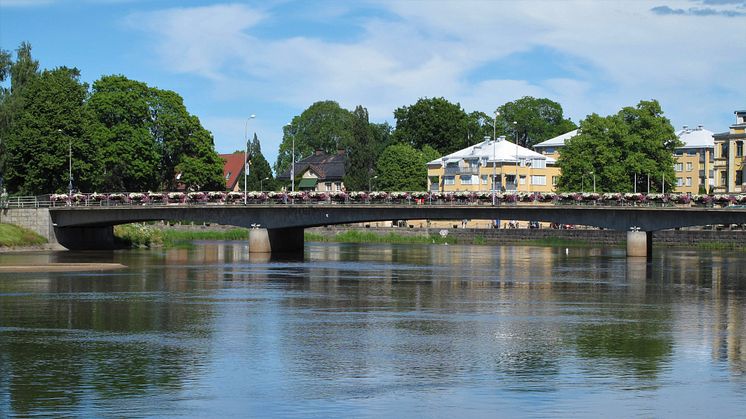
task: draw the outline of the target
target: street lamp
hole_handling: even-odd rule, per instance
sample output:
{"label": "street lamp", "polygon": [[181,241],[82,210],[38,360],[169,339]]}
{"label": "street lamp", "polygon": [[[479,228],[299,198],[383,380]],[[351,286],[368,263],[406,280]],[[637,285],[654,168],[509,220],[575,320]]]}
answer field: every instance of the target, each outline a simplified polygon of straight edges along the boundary
{"label": "street lamp", "polygon": [[496,204],[496,160],[497,162],[496,155],[496,127],[497,119],[500,114],[496,109],[495,114],[495,118],[493,122],[493,135],[492,139],[493,145],[493,163],[492,186],[492,205],[495,206]]}
{"label": "street lamp", "polygon": [[260,180],[260,192],[263,192],[263,181],[270,179],[268,178],[270,177],[266,177]]}
{"label": "street lamp", "polygon": [[515,142],[515,153],[516,167],[515,165],[516,172],[514,181],[516,194],[518,191],[518,183],[519,178],[518,169],[519,162],[518,161],[518,149],[517,126],[517,121],[513,121],[514,140]]}
{"label": "street lamp", "polygon": [[255,118],[257,116],[253,114],[246,120],[245,129],[245,141],[246,139],[244,158],[244,204],[247,205],[247,179],[248,173],[250,166],[248,159],[248,150],[249,146],[248,133],[248,124],[250,120]]}
{"label": "street lamp", "polygon": [[369,179],[369,187],[368,191],[371,192],[372,190],[372,180],[377,179],[378,177],[377,175],[370,178]]}
{"label": "street lamp", "polygon": [[[291,166],[290,170],[291,170],[290,174],[291,182],[291,192],[295,191],[294,187],[295,167],[295,149],[294,145],[295,141],[295,133],[293,133],[292,136],[292,159]],[[285,125],[288,129],[292,125],[289,123]]]}
{"label": "street lamp", "polygon": [[593,192],[595,195],[596,191],[596,183],[595,172],[591,172],[591,174],[593,178]]}

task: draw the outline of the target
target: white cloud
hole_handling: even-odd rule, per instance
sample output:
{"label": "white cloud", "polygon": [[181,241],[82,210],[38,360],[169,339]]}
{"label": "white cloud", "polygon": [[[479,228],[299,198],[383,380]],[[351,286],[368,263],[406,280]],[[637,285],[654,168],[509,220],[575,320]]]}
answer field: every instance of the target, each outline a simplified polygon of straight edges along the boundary
{"label": "white cloud", "polygon": [[[263,101],[303,109],[316,100],[331,99],[350,109],[359,103],[369,108],[372,119],[391,119],[394,108],[414,103],[420,97],[446,97],[469,110],[493,111],[499,104],[527,95],[548,97],[561,103],[575,121],[592,112],[608,114],[643,99],[659,98],[670,116],[677,111],[679,119],[720,120],[739,104],[719,103],[720,91],[734,91],[726,100],[746,97],[741,75],[746,74],[746,42],[746,20],[738,17],[656,14],[650,9],[657,5],[647,2],[528,1],[514,2],[393,2],[372,3],[383,11],[374,17],[348,19],[347,7],[318,8],[315,15],[356,25],[359,32],[349,39],[329,40],[310,31],[301,36],[267,36],[268,26],[282,27],[283,16],[237,4],[175,9],[130,16],[129,23],[154,34],[155,49],[172,71],[201,75],[214,83],[215,94],[226,99],[250,95]],[[529,53],[539,48],[567,57],[571,64],[537,60],[533,65],[548,69],[549,76],[508,76],[496,64],[516,53]],[[675,0],[665,3],[673,9],[690,7],[690,2]],[[696,103],[708,104],[708,108],[697,107]],[[571,66],[574,59],[583,64]]]}

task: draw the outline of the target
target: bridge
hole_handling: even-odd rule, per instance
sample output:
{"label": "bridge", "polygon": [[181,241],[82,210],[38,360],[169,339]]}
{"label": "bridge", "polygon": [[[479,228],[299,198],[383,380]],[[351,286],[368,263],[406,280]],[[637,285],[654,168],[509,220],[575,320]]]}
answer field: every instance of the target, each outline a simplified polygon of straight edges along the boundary
{"label": "bridge", "polygon": [[538,221],[584,225],[627,232],[627,256],[650,256],[652,249],[652,233],[658,230],[715,224],[746,224],[746,208],[739,205],[721,208],[684,206],[594,205],[560,205],[541,203],[492,205],[478,202],[437,204],[424,200],[409,200],[396,203],[339,203],[330,201],[293,203],[207,203],[102,205],[75,205],[51,206],[49,211],[58,242],[69,249],[100,249],[114,247],[113,226],[118,224],[162,220],[182,220],[213,223],[251,228],[249,235],[249,252],[290,252],[303,250],[303,228],[330,225],[382,221],[423,219],[430,220],[454,220],[469,219]]}

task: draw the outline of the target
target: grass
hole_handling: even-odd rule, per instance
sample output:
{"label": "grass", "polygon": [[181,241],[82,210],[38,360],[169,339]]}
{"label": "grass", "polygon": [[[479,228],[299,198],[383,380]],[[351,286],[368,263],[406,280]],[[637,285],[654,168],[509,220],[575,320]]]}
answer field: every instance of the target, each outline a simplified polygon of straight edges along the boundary
{"label": "grass", "polygon": [[0,246],[4,247],[25,246],[30,246],[43,244],[48,242],[45,238],[30,230],[11,224],[0,224]]}
{"label": "grass", "polygon": [[696,244],[696,248],[703,250],[725,250],[746,251],[746,247],[739,243],[715,242],[700,242]]}
{"label": "grass", "polygon": [[136,224],[115,225],[114,231],[115,239],[120,246],[127,247],[185,247],[185,243],[196,240],[244,240],[248,238],[248,233],[246,229],[240,228],[235,228],[227,230],[217,230],[195,231],[191,230],[161,229],[148,224]]}
{"label": "grass", "polygon": [[414,236],[397,234],[393,232],[386,234],[378,234],[371,232],[363,232],[354,230],[350,230],[331,236],[326,236],[308,232],[304,233],[304,240],[310,242],[332,242],[355,243],[378,243],[401,244],[456,244],[457,240],[452,237],[442,237],[438,235],[424,236]]}

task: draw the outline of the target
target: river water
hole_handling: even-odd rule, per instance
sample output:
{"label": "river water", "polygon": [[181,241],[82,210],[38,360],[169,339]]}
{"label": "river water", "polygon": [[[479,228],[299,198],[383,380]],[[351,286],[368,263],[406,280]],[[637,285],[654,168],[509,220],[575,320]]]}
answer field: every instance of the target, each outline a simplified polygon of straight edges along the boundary
{"label": "river water", "polygon": [[245,242],[199,242],[192,248],[122,251],[97,253],[47,252],[0,255],[0,265],[35,264],[54,262],[119,262],[128,268],[105,272],[0,274],[0,417],[47,415],[93,417],[424,417],[682,417],[744,417],[746,410],[746,260],[741,253],[656,249],[652,263],[625,258],[623,249],[488,246],[307,244],[303,259],[272,259],[249,256]]}

